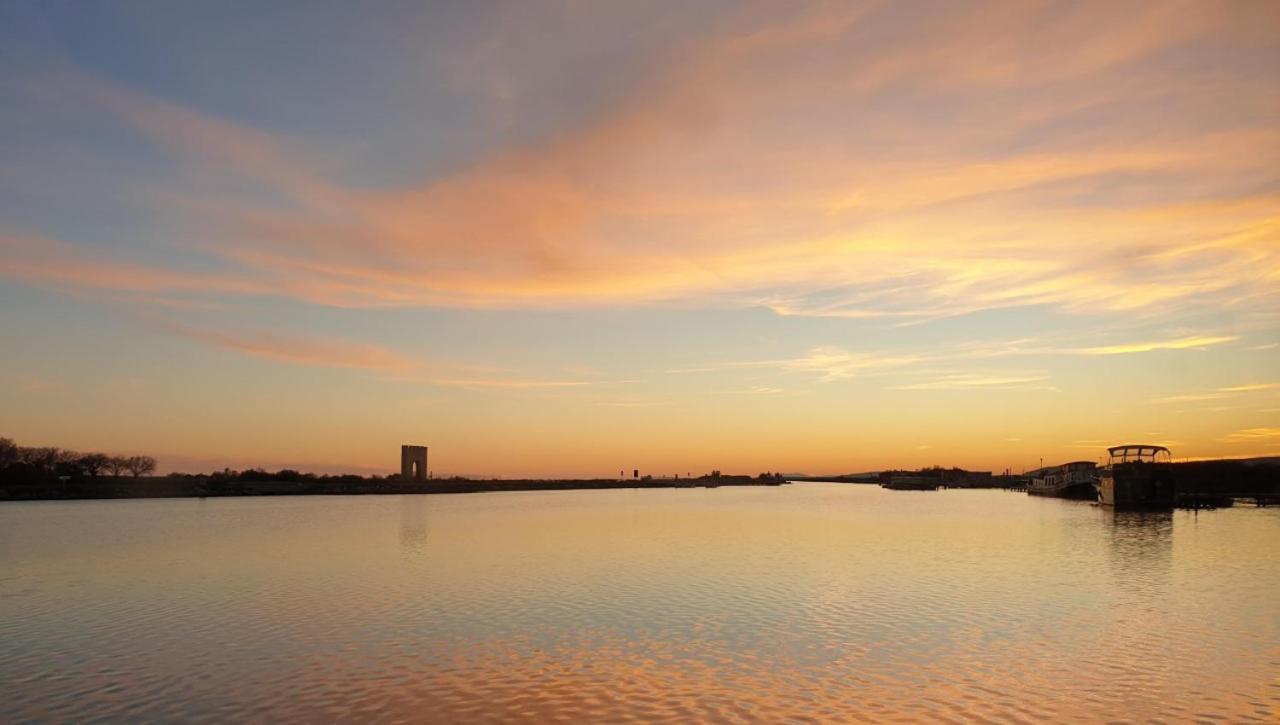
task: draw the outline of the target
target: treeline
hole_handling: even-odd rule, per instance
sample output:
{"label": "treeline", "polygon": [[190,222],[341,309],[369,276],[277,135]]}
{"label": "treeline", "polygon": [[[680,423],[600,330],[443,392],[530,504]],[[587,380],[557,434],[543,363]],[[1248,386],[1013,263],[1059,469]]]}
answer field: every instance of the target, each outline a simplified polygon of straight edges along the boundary
{"label": "treeline", "polygon": [[155,458],[148,456],[115,456],[97,452],[85,453],[54,447],[26,447],[17,445],[11,438],[0,438],[0,481],[12,484],[38,484],[61,480],[89,479],[109,476],[118,478],[124,476],[140,477],[154,473],[156,466]]}
{"label": "treeline", "polygon": [[259,468],[253,468],[240,471],[227,468],[221,471],[205,474],[170,473],[167,478],[198,480],[214,484],[242,482],[307,482],[312,481],[342,483],[355,483],[366,481],[397,480],[399,476],[395,475],[384,477],[376,475],[366,477],[356,474],[341,474],[331,475],[308,473],[290,469],[284,469],[274,472]]}
{"label": "treeline", "polygon": [[[703,479],[717,479],[728,478],[733,479],[750,478],[749,475],[741,474],[725,474],[720,470],[716,469],[700,477]],[[758,474],[755,478],[762,481],[783,481],[787,478],[781,473],[775,473],[766,471]]]}

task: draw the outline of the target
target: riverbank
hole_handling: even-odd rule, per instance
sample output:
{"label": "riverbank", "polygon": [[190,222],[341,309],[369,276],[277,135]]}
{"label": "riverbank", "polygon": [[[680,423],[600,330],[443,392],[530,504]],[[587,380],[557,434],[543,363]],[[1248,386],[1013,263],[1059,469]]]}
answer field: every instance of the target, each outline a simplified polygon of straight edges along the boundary
{"label": "riverbank", "polygon": [[726,486],[776,486],[787,482],[781,480],[734,476],[675,479],[519,479],[506,480],[439,479],[422,482],[408,482],[392,479],[309,479],[290,481],[268,480],[215,480],[209,477],[184,476],[124,478],[106,477],[42,483],[34,485],[0,485],[0,501],[65,500],[150,498],[329,495],[457,494],[486,492],[658,488],[702,488]]}

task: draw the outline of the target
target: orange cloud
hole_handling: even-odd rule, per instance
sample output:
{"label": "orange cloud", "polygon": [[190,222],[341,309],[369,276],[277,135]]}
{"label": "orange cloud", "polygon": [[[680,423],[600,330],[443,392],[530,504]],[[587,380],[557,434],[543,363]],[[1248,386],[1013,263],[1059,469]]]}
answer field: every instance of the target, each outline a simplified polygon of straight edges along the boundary
{"label": "orange cloud", "polygon": [[162,329],[185,338],[253,356],[281,362],[304,365],[372,370],[405,370],[414,366],[413,362],[397,355],[384,347],[347,341],[312,337],[282,335],[270,332],[214,330],[165,323]]}
{"label": "orange cloud", "polygon": [[37,284],[70,289],[143,295],[200,294],[252,295],[270,293],[265,284],[234,276],[182,271],[158,266],[113,261],[90,253],[80,246],[36,236],[0,234],[0,275]]}
{"label": "orange cloud", "polygon": [[1280,428],[1272,428],[1262,427],[1241,430],[1234,432],[1222,439],[1223,442],[1234,443],[1254,443],[1272,441],[1280,442]]}
{"label": "orange cloud", "polygon": [[[950,10],[904,31],[886,20],[886,7],[824,8],[732,18],[702,43],[656,59],[649,74],[613,107],[526,147],[500,149],[451,175],[400,188],[356,189],[326,177],[330,163],[288,139],[93,80],[74,83],[85,97],[192,162],[193,173],[248,182],[273,200],[202,196],[186,213],[221,240],[200,251],[236,265],[244,274],[221,276],[83,259],[83,252],[65,246],[59,265],[22,258],[0,270],[13,277],[74,288],[153,294],[278,294],[338,306],[569,306],[673,301],[767,306],[780,314],[917,321],[995,308],[1048,304],[1068,311],[1166,314],[1209,302],[1247,316],[1274,307],[1280,275],[1280,230],[1273,197],[1251,198],[1280,164],[1280,128],[1260,100],[1276,91],[1276,78],[1233,76],[1201,84],[1133,66],[1204,40],[1270,49],[1276,42],[1253,30],[1275,12],[1264,8],[1080,5],[1049,25],[1032,5],[992,5]],[[1149,108],[1163,103],[1202,106],[1219,81],[1229,84],[1247,122],[1211,124],[1153,134]],[[1097,190],[1135,176],[1161,193],[1134,201]],[[1071,129],[1073,116],[1097,108],[1117,108],[1105,131]],[[934,107],[951,108],[958,118],[939,124]],[[963,103],[969,93],[987,102]]]}
{"label": "orange cloud", "polygon": [[476,379],[430,379],[432,384],[441,386],[474,389],[526,390],[531,389],[564,388],[584,387],[601,384],[597,381],[572,380],[527,379],[522,378],[480,378]]}

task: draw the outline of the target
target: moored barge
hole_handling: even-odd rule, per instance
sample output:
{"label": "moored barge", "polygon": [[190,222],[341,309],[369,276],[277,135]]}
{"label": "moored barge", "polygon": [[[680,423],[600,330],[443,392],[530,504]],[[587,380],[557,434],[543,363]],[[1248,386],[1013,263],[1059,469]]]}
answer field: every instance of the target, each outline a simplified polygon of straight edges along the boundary
{"label": "moored barge", "polygon": [[1117,508],[1131,508],[1168,509],[1174,507],[1176,490],[1169,449],[1163,446],[1148,444],[1127,444],[1108,448],[1109,459],[1106,467],[1101,470],[1098,480],[1098,501],[1101,505]]}
{"label": "moored barge", "polygon": [[1092,461],[1075,461],[1059,465],[1040,469],[1027,483],[1027,494],[1034,495],[1092,501],[1097,499],[1097,465]]}

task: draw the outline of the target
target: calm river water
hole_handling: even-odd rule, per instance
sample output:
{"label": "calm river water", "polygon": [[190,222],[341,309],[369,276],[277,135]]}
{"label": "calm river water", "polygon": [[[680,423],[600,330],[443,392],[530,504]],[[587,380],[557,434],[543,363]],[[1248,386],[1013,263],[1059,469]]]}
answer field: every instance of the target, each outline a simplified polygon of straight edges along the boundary
{"label": "calm river water", "polygon": [[4,720],[437,720],[556,719],[569,721],[991,719],[1000,721],[1198,719],[1276,722],[1280,709],[1280,509],[1242,508],[1198,513],[1116,514],[1092,505],[999,491],[896,492],[858,485],[800,484],[776,488],[595,491],[396,497],[324,497],[0,503],[0,678]]}

